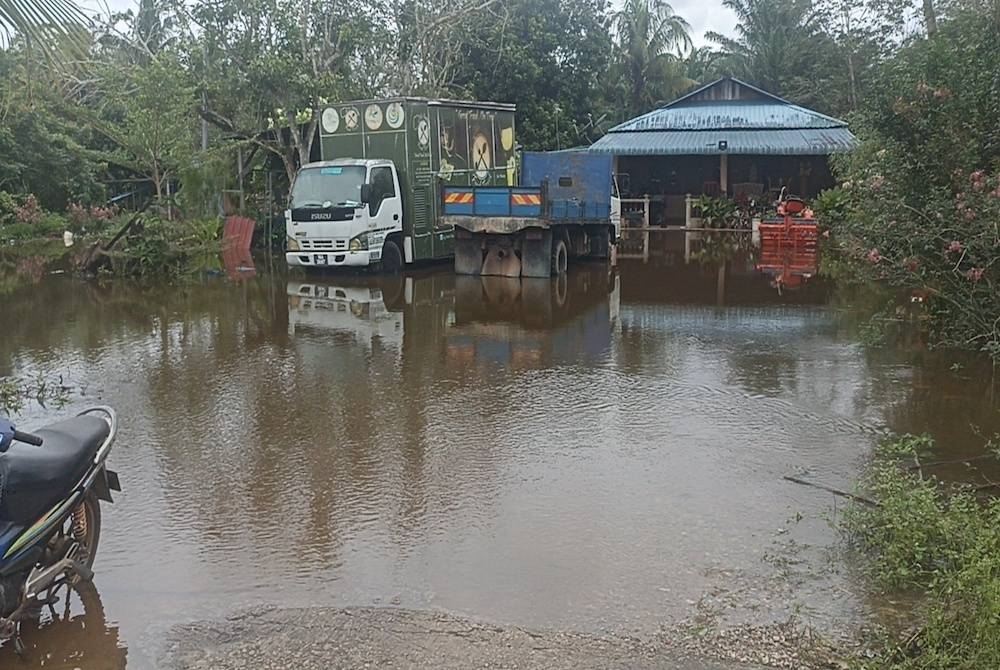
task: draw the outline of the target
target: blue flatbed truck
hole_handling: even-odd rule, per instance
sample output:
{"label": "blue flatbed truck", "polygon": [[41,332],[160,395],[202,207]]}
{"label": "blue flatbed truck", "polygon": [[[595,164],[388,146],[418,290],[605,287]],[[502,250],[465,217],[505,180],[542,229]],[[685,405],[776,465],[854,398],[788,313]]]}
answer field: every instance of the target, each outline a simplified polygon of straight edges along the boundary
{"label": "blue flatbed truck", "polygon": [[523,153],[520,186],[442,186],[440,190],[441,206],[440,225],[454,230],[456,274],[519,277],[546,277],[565,273],[571,258],[610,260],[620,231],[620,201],[610,156],[590,154],[584,151],[528,152]]}

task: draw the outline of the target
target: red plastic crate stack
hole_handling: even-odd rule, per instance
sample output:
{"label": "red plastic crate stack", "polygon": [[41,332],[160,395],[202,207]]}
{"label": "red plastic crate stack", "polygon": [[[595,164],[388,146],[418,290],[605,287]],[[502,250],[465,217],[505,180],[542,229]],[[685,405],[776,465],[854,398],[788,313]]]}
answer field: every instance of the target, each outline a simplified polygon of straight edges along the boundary
{"label": "red plastic crate stack", "polygon": [[756,269],[769,273],[792,274],[803,276],[814,275],[817,270],[818,227],[816,223],[793,220],[789,222],[772,220],[761,223],[759,227],[761,246],[760,256]]}

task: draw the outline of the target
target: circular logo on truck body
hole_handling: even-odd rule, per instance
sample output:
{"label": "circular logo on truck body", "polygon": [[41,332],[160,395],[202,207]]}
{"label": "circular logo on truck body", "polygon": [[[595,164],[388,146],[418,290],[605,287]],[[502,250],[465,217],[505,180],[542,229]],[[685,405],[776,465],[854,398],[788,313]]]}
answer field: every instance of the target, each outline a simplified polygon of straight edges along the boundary
{"label": "circular logo on truck body", "polygon": [[387,106],[385,114],[386,121],[390,128],[394,129],[398,129],[403,126],[405,115],[404,110],[400,102],[393,102]]}
{"label": "circular logo on truck body", "polygon": [[376,104],[370,104],[365,111],[365,121],[366,125],[370,130],[375,131],[381,127],[383,120],[383,114],[381,108]]}
{"label": "circular logo on truck body", "polygon": [[345,127],[349,131],[353,131],[358,128],[360,120],[360,116],[356,107],[348,107],[342,111]]}
{"label": "circular logo on truck body", "polygon": [[419,116],[416,125],[417,139],[418,143],[421,148],[426,149],[430,143],[430,124],[428,118],[425,116]]}
{"label": "circular logo on truck body", "polygon": [[335,133],[339,129],[340,119],[339,115],[334,108],[327,108],[322,112],[321,121],[323,129],[326,133],[331,134]]}

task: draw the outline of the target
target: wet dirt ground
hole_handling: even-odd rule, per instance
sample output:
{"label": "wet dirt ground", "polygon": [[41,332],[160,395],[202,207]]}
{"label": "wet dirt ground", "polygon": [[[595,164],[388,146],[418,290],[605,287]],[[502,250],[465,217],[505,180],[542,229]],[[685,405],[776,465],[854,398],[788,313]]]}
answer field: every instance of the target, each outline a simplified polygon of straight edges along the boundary
{"label": "wet dirt ground", "polygon": [[[984,435],[1000,429],[991,371],[975,362],[905,346],[869,351],[858,345],[855,309],[819,282],[781,297],[753,273],[731,269],[720,297],[715,270],[624,265],[616,272],[584,267],[554,282],[459,278],[443,271],[393,278],[287,275],[262,267],[241,282],[219,277],[182,285],[90,284],[55,275],[5,296],[0,373],[57,379],[69,387],[67,408],[28,406],[15,418],[27,429],[97,402],[117,407],[122,426],[110,460],[125,489],[105,512],[95,592],[86,608],[77,599],[28,633],[26,662],[0,648],[1,667],[145,668],[189,663],[191,667],[245,667],[250,642],[232,631],[264,606],[290,629],[268,623],[266,635],[291,635],[305,608],[329,626],[361,611],[377,627],[404,611],[421,625],[477,627],[477,642],[505,668],[517,659],[500,653],[505,634],[526,650],[537,634],[553,648],[639,654],[593,661],[595,666],[655,666],[643,653],[682,654],[694,637],[715,639],[728,630],[779,632],[790,621],[826,640],[848,644],[884,603],[868,595],[831,524],[844,500],[782,479],[787,474],[850,490],[882,429],[932,433],[943,440],[942,458],[976,454]],[[395,648],[392,636],[370,640],[357,635],[358,662]],[[269,667],[284,667],[277,647]],[[429,626],[426,640],[443,639]]]}

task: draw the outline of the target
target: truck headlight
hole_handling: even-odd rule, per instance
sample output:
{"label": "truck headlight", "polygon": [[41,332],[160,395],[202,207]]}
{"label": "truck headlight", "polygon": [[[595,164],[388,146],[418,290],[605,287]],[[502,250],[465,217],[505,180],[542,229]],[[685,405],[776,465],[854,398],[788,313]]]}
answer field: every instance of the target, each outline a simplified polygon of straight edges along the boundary
{"label": "truck headlight", "polygon": [[367,234],[363,234],[351,239],[349,243],[349,251],[353,252],[357,251],[368,250],[368,241]]}
{"label": "truck headlight", "polygon": [[300,246],[299,242],[295,239],[291,237],[286,237],[286,247],[288,251],[300,251]]}

